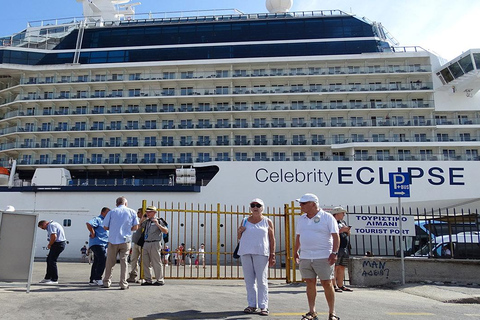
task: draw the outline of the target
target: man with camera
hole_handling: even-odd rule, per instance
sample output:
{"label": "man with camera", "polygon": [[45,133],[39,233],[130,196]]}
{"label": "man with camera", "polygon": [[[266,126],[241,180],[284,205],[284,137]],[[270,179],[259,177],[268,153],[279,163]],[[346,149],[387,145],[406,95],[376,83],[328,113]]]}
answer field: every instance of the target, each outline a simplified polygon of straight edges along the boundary
{"label": "man with camera", "polygon": [[[145,282],[141,285],[154,285],[159,286],[164,285],[163,265],[162,263],[161,256],[163,237],[163,233],[168,233],[168,229],[162,218],[156,218],[157,208],[153,206],[146,207],[146,219],[141,223],[141,227],[144,231],[144,240],[142,255],[142,261],[145,279]],[[152,275],[149,267],[152,267],[157,282],[152,282]]]}

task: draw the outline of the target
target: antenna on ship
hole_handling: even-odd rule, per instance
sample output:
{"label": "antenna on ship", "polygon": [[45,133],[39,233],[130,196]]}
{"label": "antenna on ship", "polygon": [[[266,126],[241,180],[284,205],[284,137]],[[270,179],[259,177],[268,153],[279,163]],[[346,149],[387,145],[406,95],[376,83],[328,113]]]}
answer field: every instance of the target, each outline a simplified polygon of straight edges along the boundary
{"label": "antenna on ship", "polygon": [[293,4],[293,0],[266,0],[266,6],[267,10],[271,13],[285,13],[289,11]]}

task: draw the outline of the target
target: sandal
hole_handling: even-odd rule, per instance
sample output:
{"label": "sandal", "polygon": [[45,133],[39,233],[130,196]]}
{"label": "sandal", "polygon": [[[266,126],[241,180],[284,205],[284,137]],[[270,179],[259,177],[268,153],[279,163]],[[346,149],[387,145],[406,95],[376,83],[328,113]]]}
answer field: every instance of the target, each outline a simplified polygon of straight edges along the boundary
{"label": "sandal", "polygon": [[340,288],[336,286],[334,288],[335,292],[340,293],[344,291]]}
{"label": "sandal", "polygon": [[339,317],[334,314],[329,314],[329,316],[328,320],[340,320],[340,317]]}
{"label": "sandal", "polygon": [[345,291],[352,292],[353,290],[347,287],[343,286],[339,288],[340,290]]}
{"label": "sandal", "polygon": [[259,315],[264,316],[268,316],[269,314],[269,310],[267,309],[261,309],[261,312],[260,310]]}
{"label": "sandal", "polygon": [[256,312],[257,310],[257,308],[255,307],[248,307],[244,309],[244,313],[248,314],[252,314]]}
{"label": "sandal", "polygon": [[318,320],[317,313],[315,312],[309,312],[304,315],[303,315],[301,320]]}

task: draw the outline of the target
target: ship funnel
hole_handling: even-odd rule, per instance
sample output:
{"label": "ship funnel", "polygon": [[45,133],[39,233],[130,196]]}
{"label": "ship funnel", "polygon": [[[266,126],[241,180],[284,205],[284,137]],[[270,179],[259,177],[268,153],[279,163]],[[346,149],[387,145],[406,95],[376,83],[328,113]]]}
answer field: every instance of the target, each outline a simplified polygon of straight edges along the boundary
{"label": "ship funnel", "polygon": [[271,13],[285,13],[289,11],[293,4],[293,0],[266,0],[266,6],[267,10]]}

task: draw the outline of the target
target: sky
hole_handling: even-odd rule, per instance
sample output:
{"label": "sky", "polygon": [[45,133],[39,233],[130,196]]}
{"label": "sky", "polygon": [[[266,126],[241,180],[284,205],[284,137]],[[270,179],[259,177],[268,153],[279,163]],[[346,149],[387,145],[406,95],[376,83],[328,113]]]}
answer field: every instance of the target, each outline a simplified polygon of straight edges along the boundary
{"label": "sky", "polygon": [[[380,22],[397,41],[403,46],[419,46],[434,52],[447,60],[451,60],[469,49],[480,48],[480,37],[477,32],[480,28],[480,1],[476,0],[334,0],[294,0],[294,5],[290,11],[304,11],[337,9],[354,14],[359,18],[365,17],[371,21]],[[82,17],[82,4],[74,0],[2,0],[2,9],[0,15],[0,36],[10,35],[25,28],[28,21],[49,20],[47,19],[78,17]],[[235,8],[245,13],[259,13],[266,12],[265,0],[138,0],[142,4],[136,7],[137,13],[183,11],[188,10],[231,9]]]}

